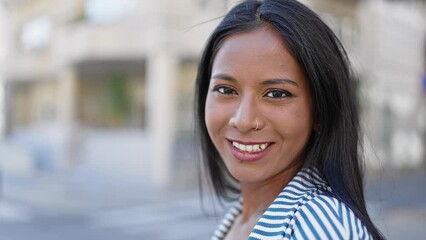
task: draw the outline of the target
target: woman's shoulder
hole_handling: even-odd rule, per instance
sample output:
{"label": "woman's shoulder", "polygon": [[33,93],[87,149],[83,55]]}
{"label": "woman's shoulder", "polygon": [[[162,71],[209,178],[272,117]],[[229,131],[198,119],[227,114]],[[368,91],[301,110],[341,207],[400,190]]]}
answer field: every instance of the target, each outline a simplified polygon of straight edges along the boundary
{"label": "woman's shoulder", "polygon": [[[285,238],[292,239],[372,239],[365,226],[352,210],[343,202],[338,199],[333,193],[331,189],[315,169],[302,169],[283,190],[259,222],[272,223],[271,221],[276,219],[280,221]],[[265,227],[272,227],[272,225],[262,224]]]}
{"label": "woman's shoulder", "polygon": [[291,223],[291,235],[296,239],[372,239],[366,227],[350,208],[331,194],[324,194],[320,193],[301,204],[294,214]]}

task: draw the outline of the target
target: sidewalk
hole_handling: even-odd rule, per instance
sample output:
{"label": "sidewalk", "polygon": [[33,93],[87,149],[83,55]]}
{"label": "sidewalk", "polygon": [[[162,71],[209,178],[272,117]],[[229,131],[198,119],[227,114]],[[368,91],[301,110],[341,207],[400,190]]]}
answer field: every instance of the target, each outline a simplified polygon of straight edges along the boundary
{"label": "sidewalk", "polygon": [[[3,181],[4,193],[0,202],[0,225],[1,239],[10,240],[53,240],[62,239],[103,240],[170,239],[175,240],[208,239],[223,214],[218,205],[213,206],[208,197],[203,204],[207,213],[203,212],[197,189],[176,189],[168,191],[160,191],[143,186],[139,186],[135,183],[119,184],[113,184],[108,180],[100,177],[77,173],[68,175],[58,174],[53,174],[28,178],[7,178]],[[170,231],[164,232],[164,226]]]}
{"label": "sidewalk", "polygon": [[187,196],[196,197],[197,194],[195,189],[172,189],[168,192],[155,189],[146,185],[146,183],[141,183],[127,179],[118,180],[114,178],[110,178],[92,173],[83,174],[78,173],[46,173],[41,175],[37,175],[24,177],[20,176],[16,177],[6,176],[2,179],[2,200],[16,202],[24,204],[45,214],[60,215],[77,215],[97,210],[115,208],[126,206],[151,204],[165,202],[172,196],[179,199],[189,197]]}
{"label": "sidewalk", "polygon": [[382,173],[368,184],[366,190],[366,197],[369,211],[373,221],[377,224],[380,229],[389,240],[396,239],[423,239],[426,234],[426,170],[424,166],[415,170],[405,170]]}

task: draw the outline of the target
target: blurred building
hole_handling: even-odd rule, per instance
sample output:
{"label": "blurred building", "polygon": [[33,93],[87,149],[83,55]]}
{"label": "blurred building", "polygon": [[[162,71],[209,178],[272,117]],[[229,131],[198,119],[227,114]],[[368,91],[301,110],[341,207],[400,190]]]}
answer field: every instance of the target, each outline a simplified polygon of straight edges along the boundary
{"label": "blurred building", "polygon": [[68,169],[80,164],[90,164],[107,174],[139,177],[162,186],[171,181],[172,159],[178,159],[172,153],[177,137],[186,137],[193,127],[192,112],[192,101],[194,74],[201,48],[215,23],[205,22],[200,28],[195,25],[214,19],[226,11],[226,1],[211,2],[202,0],[169,1],[109,0],[22,0],[3,0],[3,4],[8,22],[8,39],[7,56],[2,63],[2,86],[6,87],[4,126],[3,134],[30,149],[35,157],[36,167],[42,169]]}
{"label": "blurred building", "polygon": [[[193,126],[193,88],[197,62],[206,39],[218,20],[236,1],[184,0],[0,0],[3,5],[2,18],[6,38],[0,44],[0,111],[0,131],[3,136],[29,149],[34,158],[34,167],[39,170],[72,169],[83,165],[118,178],[124,176],[165,187],[172,182],[188,181],[195,166],[192,134]],[[363,119],[368,130],[365,138],[370,166],[417,166],[424,161],[425,152],[420,131],[425,121],[419,110],[425,103],[419,86],[422,73],[421,43],[426,35],[426,12],[425,1],[308,0],[303,1],[318,11],[342,40],[353,60],[363,100]]]}
{"label": "blurred building", "polygon": [[334,0],[310,0],[309,4],[320,13],[339,37],[347,49],[354,67],[356,76],[359,82],[359,91],[362,109],[362,122],[365,134],[364,139],[367,163],[370,168],[412,168],[426,163],[426,138],[426,108],[425,91],[421,85],[422,76],[425,70],[423,51],[423,43],[426,38],[426,1],[413,1],[385,0],[365,1],[347,0],[340,1]]}
{"label": "blurred building", "polygon": [[423,42],[426,38],[426,1],[366,1],[360,6],[359,21],[362,27],[360,33],[362,39],[359,50],[360,77],[365,95],[364,106],[365,123],[368,127],[369,139],[377,155],[381,160],[380,164],[396,167],[415,168],[422,164],[426,163],[426,139],[421,137],[426,135],[426,101],[424,97],[426,92],[422,87],[421,81],[424,70]]}

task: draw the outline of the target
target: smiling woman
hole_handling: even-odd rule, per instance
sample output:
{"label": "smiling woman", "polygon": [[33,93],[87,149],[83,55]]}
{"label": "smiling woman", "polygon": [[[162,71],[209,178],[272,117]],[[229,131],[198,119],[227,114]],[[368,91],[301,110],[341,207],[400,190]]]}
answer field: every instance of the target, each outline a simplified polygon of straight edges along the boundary
{"label": "smiling woman", "polygon": [[[276,180],[282,184],[276,186],[278,193],[287,183],[282,181],[283,177],[295,174],[302,164],[303,152],[313,129],[313,118],[312,103],[309,85],[301,69],[286,48],[279,35],[271,27],[265,26],[251,31],[232,35],[225,41],[216,54],[212,68],[212,75],[206,101],[205,121],[209,135],[232,176],[239,180],[241,187],[245,187],[245,183]],[[258,149],[253,153],[253,148]]]}
{"label": "smiling woman", "polygon": [[197,121],[201,139],[205,164],[209,177],[218,196],[230,200],[236,193],[240,196],[214,234],[214,239],[384,239],[371,220],[366,210],[363,191],[361,159],[359,145],[359,122],[353,83],[346,54],[337,38],[315,13],[296,1],[290,0],[249,0],[241,3],[230,11],[211,35],[200,62],[197,79]]}

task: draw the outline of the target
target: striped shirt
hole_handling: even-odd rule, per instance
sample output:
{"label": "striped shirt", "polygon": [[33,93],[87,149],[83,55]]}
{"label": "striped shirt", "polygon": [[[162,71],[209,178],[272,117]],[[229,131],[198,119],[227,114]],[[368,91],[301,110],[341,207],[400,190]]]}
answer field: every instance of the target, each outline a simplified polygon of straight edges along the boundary
{"label": "striped shirt", "polygon": [[[248,239],[251,240],[262,239],[269,239],[273,240],[282,239],[373,239],[371,235],[363,224],[350,208],[333,196],[331,189],[328,185],[319,175],[316,170],[306,169],[306,168],[299,171],[268,208],[254,227]],[[242,210],[242,199],[240,199],[227,213],[215,231],[212,240],[218,240],[223,239]]]}

